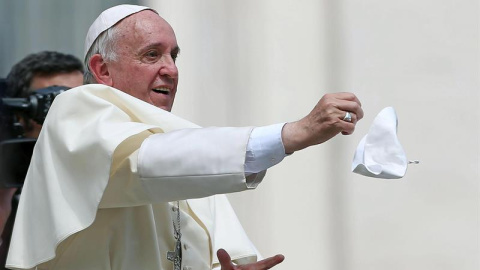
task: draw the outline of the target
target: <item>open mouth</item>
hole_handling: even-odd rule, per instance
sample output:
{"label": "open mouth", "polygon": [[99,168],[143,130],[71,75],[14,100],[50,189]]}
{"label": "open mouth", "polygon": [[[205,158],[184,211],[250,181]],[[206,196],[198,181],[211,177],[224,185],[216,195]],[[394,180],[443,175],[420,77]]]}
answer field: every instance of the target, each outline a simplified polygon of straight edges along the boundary
{"label": "open mouth", "polygon": [[166,95],[169,95],[171,91],[169,88],[161,87],[160,88],[156,88],[152,89],[154,92]]}

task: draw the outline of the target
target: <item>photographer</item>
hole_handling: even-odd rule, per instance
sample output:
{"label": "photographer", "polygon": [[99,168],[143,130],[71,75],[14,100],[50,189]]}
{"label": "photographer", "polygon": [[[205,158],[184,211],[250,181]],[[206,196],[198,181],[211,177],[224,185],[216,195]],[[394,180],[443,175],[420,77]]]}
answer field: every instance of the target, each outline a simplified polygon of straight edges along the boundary
{"label": "photographer", "polygon": [[[71,55],[64,54],[57,52],[45,51],[38,53],[29,55],[12,67],[10,72],[7,77],[7,91],[6,96],[11,97],[20,97],[25,98],[29,96],[33,91],[55,85],[68,87],[72,88],[83,84],[83,66],[79,59]],[[24,125],[25,137],[30,138],[37,138],[41,129],[41,125],[33,121],[26,121],[26,119],[19,119]]]}
{"label": "photographer", "polygon": [[[72,88],[83,84],[83,66],[80,60],[73,56],[57,52],[45,51],[29,55],[13,66],[6,79],[7,85],[5,97],[14,98],[26,98],[31,95],[34,91],[55,85]],[[13,198],[17,188],[0,188],[0,232],[3,242],[0,247],[0,269],[4,269],[12,229],[13,225],[18,198]],[[16,114],[16,118],[23,128],[23,138],[37,138],[40,132],[42,125],[29,118],[24,114]]]}

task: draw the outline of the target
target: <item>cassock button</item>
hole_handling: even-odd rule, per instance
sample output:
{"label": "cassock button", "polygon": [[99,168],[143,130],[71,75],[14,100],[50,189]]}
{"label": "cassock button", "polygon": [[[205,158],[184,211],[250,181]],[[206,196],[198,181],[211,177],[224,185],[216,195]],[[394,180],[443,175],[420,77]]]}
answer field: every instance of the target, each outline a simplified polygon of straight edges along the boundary
{"label": "cassock button", "polygon": [[176,209],[173,205],[172,208],[171,208],[174,213],[176,210]]}
{"label": "cassock button", "polygon": [[185,243],[183,246],[186,251],[188,246],[186,244]]}

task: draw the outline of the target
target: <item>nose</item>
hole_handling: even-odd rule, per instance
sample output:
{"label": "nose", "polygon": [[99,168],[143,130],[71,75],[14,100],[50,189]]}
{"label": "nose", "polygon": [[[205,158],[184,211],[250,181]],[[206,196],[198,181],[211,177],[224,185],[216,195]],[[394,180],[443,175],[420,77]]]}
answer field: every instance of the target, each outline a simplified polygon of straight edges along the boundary
{"label": "nose", "polygon": [[162,58],[161,62],[161,66],[159,72],[160,75],[163,76],[167,76],[174,79],[178,78],[178,70],[175,63],[174,59],[169,55],[164,55]]}

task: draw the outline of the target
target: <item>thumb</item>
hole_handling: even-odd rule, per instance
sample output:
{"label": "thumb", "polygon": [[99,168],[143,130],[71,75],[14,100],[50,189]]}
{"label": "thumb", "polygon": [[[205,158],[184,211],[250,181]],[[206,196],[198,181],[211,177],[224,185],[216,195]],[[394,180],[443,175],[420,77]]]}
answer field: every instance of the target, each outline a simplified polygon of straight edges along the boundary
{"label": "thumb", "polygon": [[234,266],[231,261],[231,258],[229,254],[223,249],[219,249],[217,252],[217,256],[222,270],[232,270]]}

